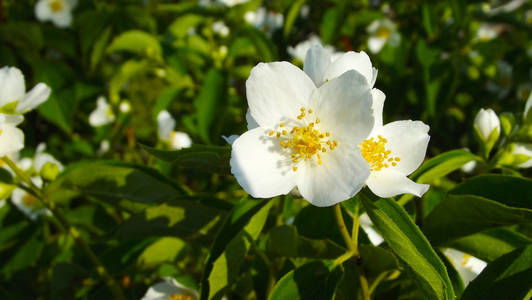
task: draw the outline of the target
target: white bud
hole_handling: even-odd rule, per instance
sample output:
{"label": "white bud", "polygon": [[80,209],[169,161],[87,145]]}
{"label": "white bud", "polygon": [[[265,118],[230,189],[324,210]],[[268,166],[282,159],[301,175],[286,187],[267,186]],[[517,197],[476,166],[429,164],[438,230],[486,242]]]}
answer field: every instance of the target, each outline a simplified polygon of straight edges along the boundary
{"label": "white bud", "polygon": [[495,129],[497,132],[497,138],[500,131],[500,122],[498,117],[495,112],[491,109],[481,109],[476,116],[474,122],[474,126],[478,129],[481,138],[485,141],[487,141],[491,134]]}
{"label": "white bud", "polygon": [[513,147],[512,154],[517,157],[515,157],[516,163],[518,168],[528,168],[532,167],[532,144],[515,143]]}

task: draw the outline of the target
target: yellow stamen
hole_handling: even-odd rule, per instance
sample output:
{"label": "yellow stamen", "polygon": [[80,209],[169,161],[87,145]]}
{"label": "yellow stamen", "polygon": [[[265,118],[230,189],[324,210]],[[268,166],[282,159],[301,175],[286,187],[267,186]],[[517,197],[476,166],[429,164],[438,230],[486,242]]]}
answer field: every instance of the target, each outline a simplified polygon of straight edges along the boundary
{"label": "yellow stamen", "polygon": [[386,147],[387,139],[379,135],[378,134],[377,139],[373,138],[368,139],[362,142],[360,145],[362,155],[369,165],[372,171],[379,171],[384,168],[388,168],[390,166],[387,162],[391,162],[391,166],[396,166],[398,161],[400,161],[400,157],[391,157],[391,150],[387,150]]}
{"label": "yellow stamen", "polygon": [[294,166],[293,169],[294,172],[297,171],[298,167],[297,169],[297,166]]}
{"label": "yellow stamen", "polygon": [[62,11],[64,7],[62,2],[60,0],[56,0],[49,3],[49,6],[52,11],[57,13],[58,12]]}
{"label": "yellow stamen", "polygon": [[275,132],[274,131],[270,131],[268,134],[269,136],[273,136]]}

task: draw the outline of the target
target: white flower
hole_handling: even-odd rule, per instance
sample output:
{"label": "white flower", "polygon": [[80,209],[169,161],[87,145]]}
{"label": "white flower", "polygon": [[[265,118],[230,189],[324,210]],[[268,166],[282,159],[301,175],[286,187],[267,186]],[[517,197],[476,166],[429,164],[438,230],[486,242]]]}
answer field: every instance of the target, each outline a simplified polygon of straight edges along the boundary
{"label": "white flower", "polygon": [[36,172],[41,172],[42,169],[45,164],[49,162],[54,164],[58,167],[59,171],[63,171],[64,167],[61,162],[54,158],[51,154],[44,152],[46,149],[46,144],[44,143],[40,143],[37,147],[33,162],[33,167]]}
{"label": "white flower", "polygon": [[218,2],[223,4],[229,7],[230,7],[244,3],[245,3],[251,0],[217,0]]}
{"label": "white flower", "polygon": [[[310,76],[288,62],[259,63],[253,68],[246,83],[246,90],[250,116],[260,126],[249,130],[234,141],[230,163],[232,171],[240,185],[252,196],[258,198],[266,198],[289,193],[294,187],[298,188],[301,195],[312,204],[318,206],[330,206],[352,197],[362,188],[369,174],[369,168],[357,146],[367,137],[373,127],[372,100],[371,88],[365,76],[356,71],[351,70],[333,77],[317,88]],[[325,65],[321,61],[312,65]]]}
{"label": "white flower", "polygon": [[51,21],[58,27],[64,28],[70,26],[72,19],[72,11],[77,4],[77,0],[39,0],[35,7],[35,14],[37,18],[41,21]]}
{"label": "white flower", "polygon": [[230,30],[223,21],[218,21],[214,23],[213,22],[213,27],[212,27],[214,32],[224,37],[228,36],[230,32]]}
{"label": "white flower", "polygon": [[492,25],[485,23],[483,23],[477,30],[475,39],[482,42],[489,41],[497,37],[498,36],[498,32],[496,27]]}
{"label": "white flower", "polygon": [[176,150],[189,147],[193,144],[190,138],[185,132],[174,131],[176,124],[176,122],[169,113],[168,111],[164,110],[159,113],[157,117],[158,125],[158,131],[159,139],[166,142],[170,145],[172,149],[176,149]]}
{"label": "white flower", "polygon": [[474,126],[479,133],[483,141],[488,141],[492,132],[495,137],[496,135],[495,141],[498,137],[500,132],[500,122],[498,117],[495,112],[491,109],[480,109],[475,118],[474,122]]}
{"label": "white flower", "polygon": [[465,173],[469,173],[473,172],[473,171],[476,167],[477,166],[477,162],[474,160],[472,160],[464,164],[461,168],[461,170]]}
{"label": "white flower", "polygon": [[424,159],[430,137],[428,136],[429,126],[420,121],[405,120],[392,122],[382,126],[382,110],[385,97],[383,93],[380,97],[373,97],[373,108],[375,116],[375,125],[368,139],[364,140],[360,145],[363,156],[370,166],[371,173],[366,183],[372,192],[381,197],[391,197],[405,193],[409,193],[421,197],[428,189],[430,185],[415,183],[407,177],[420,166]]}
{"label": "white flower", "polygon": [[162,281],[154,285],[149,288],[144,296],[141,300],[166,300],[170,299],[189,300],[195,300],[200,298],[197,292],[191,289],[184,286],[178,282],[174,278],[166,277]]}
{"label": "white flower", "polygon": [[94,111],[93,110],[89,116],[89,122],[91,126],[96,127],[106,125],[111,123],[115,120],[115,116],[111,106],[106,100],[106,97],[100,96],[97,100],[97,106]]}
{"label": "white flower", "polygon": [[37,84],[32,90],[27,93],[26,92],[24,76],[18,68],[12,67],[4,67],[0,69],[0,113],[11,114],[23,114],[35,108],[47,100],[51,92],[50,88],[46,84],[42,83]]}
{"label": "white flower", "polygon": [[443,251],[444,254],[451,262],[460,275],[463,281],[466,286],[474,279],[478,276],[487,265],[487,263],[481,260],[466,253],[453,249],[448,248]]}
{"label": "white flower", "polygon": [[[311,35],[307,40],[301,42],[294,47],[289,46],[287,50],[292,57],[297,58],[302,61],[305,61],[306,55],[310,48],[316,45],[323,45],[319,37],[315,35]],[[340,57],[343,53],[336,51],[334,47],[329,45],[324,46],[324,50],[331,56],[333,60],[335,60]]]}
{"label": "white flower", "polygon": [[397,31],[397,27],[395,23],[390,20],[386,18],[384,19],[376,20],[371,23],[366,29],[370,36],[368,40],[368,45],[369,49],[372,53],[376,53],[380,52],[384,45],[388,43],[392,46],[397,46],[400,42],[401,36]]}
{"label": "white flower", "polygon": [[119,109],[121,113],[126,114],[130,112],[131,110],[131,105],[129,101],[125,100],[122,100],[119,105]]}
{"label": "white flower", "polygon": [[[43,207],[41,202],[36,198],[32,195],[28,193],[24,190],[16,187],[11,195],[11,200],[14,205],[29,218],[34,221],[42,214],[51,214],[49,210]],[[36,186],[40,188],[43,183],[41,177],[32,177],[31,179]]]}
{"label": "white flower", "polygon": [[363,75],[370,87],[373,87],[377,76],[377,70],[373,67],[369,57],[363,50],[359,53],[351,51],[345,53],[335,59],[332,58],[330,53],[319,44],[318,44],[311,47],[307,52],[304,65],[304,72],[313,80],[314,84],[318,87],[330,80],[337,77],[350,70],[354,70]]}
{"label": "white flower", "polygon": [[267,33],[267,34],[271,34],[275,31],[283,26],[284,20],[284,15],[270,11],[263,7],[259,7],[256,11],[248,11],[244,16],[245,20],[256,28],[260,29]]}
{"label": "white flower", "polygon": [[22,131],[15,126],[23,121],[23,116],[19,115],[8,115],[0,114],[0,158],[8,154],[15,153],[21,150],[24,146],[24,135]]}
{"label": "white flower", "polygon": [[519,155],[520,157],[519,161],[523,160],[525,162],[521,162],[516,166],[519,168],[528,168],[532,167],[532,144],[514,143],[516,144],[513,144],[512,154],[515,155]]}
{"label": "white flower", "polygon": [[109,140],[102,140],[100,144],[99,148],[96,153],[99,156],[101,156],[106,153],[110,150],[110,144]]}

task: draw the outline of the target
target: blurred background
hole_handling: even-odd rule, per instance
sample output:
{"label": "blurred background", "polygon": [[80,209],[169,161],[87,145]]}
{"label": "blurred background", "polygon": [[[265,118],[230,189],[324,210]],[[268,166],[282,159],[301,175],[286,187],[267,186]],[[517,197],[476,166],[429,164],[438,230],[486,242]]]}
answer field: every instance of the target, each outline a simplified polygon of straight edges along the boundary
{"label": "blurred background", "polygon": [[[244,194],[227,170],[230,166],[221,166],[222,172],[204,172],[201,166],[178,167],[158,160],[142,150],[140,144],[166,149],[181,149],[193,144],[228,145],[222,137],[245,132],[247,103],[245,95],[245,82],[252,67],[259,62],[288,61],[302,67],[306,51],[312,44],[321,43],[333,54],[349,51],[366,51],[379,72],[375,86],[386,94],[384,122],[406,119],[421,120],[430,126],[431,139],[427,156],[432,157],[452,149],[467,148],[477,151],[472,129],[475,116],[480,108],[491,108],[500,115],[507,112],[520,119],[532,88],[532,2],[519,0],[503,1],[434,1],[260,0],[204,0],[194,1],[134,0],[0,0],[0,66],[14,66],[22,70],[28,90],[41,81],[53,88],[49,100],[27,117],[22,126],[27,139],[20,157],[35,157],[38,144],[66,167],[73,162],[112,159],[155,167],[195,196],[215,197],[224,209]],[[59,298],[71,284],[60,277],[52,284],[46,284],[56,275],[84,279],[76,267],[59,265],[66,270],[54,272],[58,262],[71,261],[78,253],[65,240],[56,245],[29,244],[25,256],[15,259],[14,255],[33,235],[46,236],[49,227],[27,223],[22,227],[0,235],[0,294],[22,299],[54,291]],[[166,240],[173,252],[145,263],[131,249],[144,249],[153,239],[119,244],[104,260],[111,263],[121,257],[111,272],[123,280],[122,285],[135,287],[128,292],[133,298],[142,296],[151,282],[164,275],[181,276],[194,287],[201,277],[201,264],[208,250],[193,244]],[[73,205],[73,219],[89,219],[86,230],[96,236],[109,230],[118,222],[110,207],[79,203]],[[11,210],[7,224],[16,224],[25,216]],[[90,294],[90,279],[77,292],[79,297]],[[14,232],[28,238],[9,245]],[[179,253],[179,266],[163,262],[176,260]],[[18,290],[22,286],[29,286],[28,291]],[[134,258],[124,258],[124,251]]]}

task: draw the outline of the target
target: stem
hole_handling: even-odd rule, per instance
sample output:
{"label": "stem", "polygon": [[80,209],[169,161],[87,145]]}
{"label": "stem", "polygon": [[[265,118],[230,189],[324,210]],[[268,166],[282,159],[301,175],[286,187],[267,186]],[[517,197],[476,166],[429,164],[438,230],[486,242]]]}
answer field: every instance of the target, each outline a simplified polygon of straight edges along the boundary
{"label": "stem", "polygon": [[[339,203],[334,206],[336,221],[345,243],[349,250],[349,254],[345,254],[355,259],[355,262],[357,265],[362,296],[363,300],[370,300],[370,296],[367,278],[365,277],[365,273],[362,267],[359,262],[360,254],[358,250],[358,244],[353,241],[347,229],[343,218],[341,209],[341,205]],[[341,256],[337,261],[345,258],[345,256]],[[358,235],[358,225],[356,231]],[[354,218],[358,219],[358,216],[354,217]],[[356,221],[357,226],[359,221]],[[358,214],[358,207],[357,212]]]}
{"label": "stem", "polygon": [[352,241],[355,249],[358,249],[358,239],[360,224],[360,218],[359,213],[360,201],[356,201],[354,214],[353,215],[353,222],[351,238]]}
{"label": "stem", "polygon": [[336,222],[342,236],[346,245],[350,251],[354,252],[357,257],[359,255],[358,250],[354,243],[353,242],[345,224],[342,214],[340,202],[334,206]]}
{"label": "stem", "polygon": [[126,299],[120,287],[113,277],[111,277],[100,260],[90,248],[88,244],[82,239],[77,229],[71,225],[67,219],[55,205],[55,203],[46,198],[38,187],[32,182],[30,177],[23,171],[8,157],[4,156],[2,159],[12,170],[17,176],[21,180],[26,183],[38,199],[41,200],[45,207],[51,211],[54,216],[58,219],[65,232],[68,232],[74,239],[80,248],[85,252],[88,257],[96,267],[96,271],[104,280],[111,291],[115,299],[125,300]]}
{"label": "stem", "polygon": [[370,294],[374,292],[379,283],[388,275],[388,272],[382,272],[382,273],[378,275],[378,277],[374,280],[369,288],[369,292]]}

